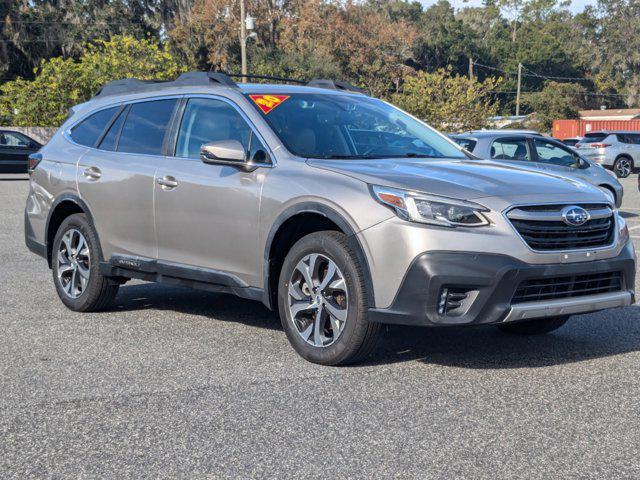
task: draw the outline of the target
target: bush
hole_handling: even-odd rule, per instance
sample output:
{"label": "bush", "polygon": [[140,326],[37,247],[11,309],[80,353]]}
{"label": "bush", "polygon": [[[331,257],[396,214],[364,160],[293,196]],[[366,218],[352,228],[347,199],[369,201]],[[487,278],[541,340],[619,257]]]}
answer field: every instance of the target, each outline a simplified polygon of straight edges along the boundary
{"label": "bush", "polygon": [[67,116],[69,108],[90,99],[101,86],[112,80],[131,77],[142,79],[173,79],[184,70],[166,48],[161,48],[152,40],[137,40],[129,36],[115,36],[110,40],[85,45],[83,52],[78,60],[59,57],[42,62],[33,81],[27,81],[21,78],[6,83],[0,87],[0,119],[3,123],[18,126],[59,126]]}

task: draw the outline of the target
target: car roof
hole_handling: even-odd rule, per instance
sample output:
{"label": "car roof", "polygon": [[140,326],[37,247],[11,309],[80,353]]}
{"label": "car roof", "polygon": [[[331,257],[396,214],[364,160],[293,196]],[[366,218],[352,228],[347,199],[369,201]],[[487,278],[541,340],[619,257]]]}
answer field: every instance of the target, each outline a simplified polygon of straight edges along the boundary
{"label": "car roof", "polygon": [[455,134],[449,135],[453,138],[477,138],[475,139],[484,138],[500,137],[511,136],[536,137],[543,136],[538,133],[533,131],[523,130],[510,130],[506,129],[504,130],[485,130],[471,131]]}
{"label": "car roof", "polygon": [[135,78],[129,78],[111,81],[99,89],[92,99],[102,98],[132,94],[149,93],[159,94],[165,91],[186,90],[194,88],[210,90],[231,89],[245,94],[256,93],[314,93],[341,92],[363,94],[363,90],[346,82],[327,79],[315,79],[308,82],[299,80],[259,75],[250,75],[246,77],[264,80],[272,80],[288,83],[286,84],[237,83],[230,77],[235,76],[219,72],[185,72],[173,81],[140,80]]}

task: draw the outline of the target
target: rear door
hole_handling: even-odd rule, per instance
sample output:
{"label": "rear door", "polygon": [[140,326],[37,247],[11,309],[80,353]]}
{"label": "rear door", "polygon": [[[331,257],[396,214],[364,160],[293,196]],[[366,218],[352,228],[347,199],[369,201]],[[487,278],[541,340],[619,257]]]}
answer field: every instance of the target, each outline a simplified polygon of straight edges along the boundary
{"label": "rear door", "polygon": [[183,112],[176,125],[175,146],[162,163],[157,174],[155,210],[158,240],[158,260],[178,264],[202,267],[232,274],[250,285],[258,285],[262,280],[258,266],[263,260],[263,252],[257,249],[260,199],[263,182],[271,169],[261,168],[248,172],[232,166],[205,164],[200,159],[200,149],[203,144],[216,141],[237,140],[245,147],[247,157],[268,167],[270,156],[263,140],[257,133],[239,107],[224,98],[209,96],[185,99]]}
{"label": "rear door", "polygon": [[177,98],[160,98],[135,102],[117,109],[117,113],[111,119],[107,129],[80,160],[78,166],[78,187],[81,195],[90,207],[99,236],[105,259],[109,259],[114,253],[156,259],[157,250],[153,212],[153,203],[155,172],[162,159],[165,135],[177,103]]}

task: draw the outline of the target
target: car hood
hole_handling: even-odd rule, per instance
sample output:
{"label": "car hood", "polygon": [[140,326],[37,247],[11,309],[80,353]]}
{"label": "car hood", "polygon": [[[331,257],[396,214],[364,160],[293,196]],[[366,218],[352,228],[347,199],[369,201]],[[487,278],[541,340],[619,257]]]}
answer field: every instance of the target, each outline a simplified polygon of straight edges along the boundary
{"label": "car hood", "polygon": [[428,159],[408,159],[343,160],[330,160],[308,159],[308,165],[348,175],[368,183],[461,199],[470,199],[486,197],[509,197],[536,194],[543,196],[562,194],[584,194],[590,191],[600,192],[588,183],[575,178],[569,178],[537,170],[531,170],[486,160]]}

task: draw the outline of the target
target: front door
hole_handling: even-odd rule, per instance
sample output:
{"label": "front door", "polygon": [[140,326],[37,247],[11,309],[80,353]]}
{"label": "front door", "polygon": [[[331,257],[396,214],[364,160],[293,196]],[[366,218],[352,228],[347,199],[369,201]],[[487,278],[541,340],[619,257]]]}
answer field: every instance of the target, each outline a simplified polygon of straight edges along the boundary
{"label": "front door", "polygon": [[206,143],[225,140],[238,140],[245,148],[248,158],[267,158],[266,148],[237,106],[221,98],[195,97],[187,100],[178,129],[173,155],[165,157],[157,173],[155,210],[159,260],[183,265],[194,266],[220,271],[237,277],[249,285],[259,285],[262,281],[260,272],[264,253],[258,250],[258,231],[260,198],[263,182],[271,169],[261,167],[249,173],[233,166],[204,164],[200,159],[200,147]]}

